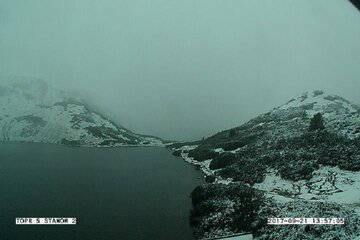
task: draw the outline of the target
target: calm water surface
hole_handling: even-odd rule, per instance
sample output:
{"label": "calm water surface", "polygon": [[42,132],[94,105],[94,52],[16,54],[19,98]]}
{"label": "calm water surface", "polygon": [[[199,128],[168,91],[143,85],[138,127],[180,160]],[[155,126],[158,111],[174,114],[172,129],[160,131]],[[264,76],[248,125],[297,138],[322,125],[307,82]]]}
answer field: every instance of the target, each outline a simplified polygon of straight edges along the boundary
{"label": "calm water surface", "polygon": [[[195,186],[203,183],[201,172],[197,171],[194,167],[171,155],[170,151],[160,147],[138,148],[78,148],[41,144],[15,143],[0,143],[0,239],[5,240],[29,239],[34,240],[49,239],[53,240],[60,239],[64,240],[73,239],[139,240],[164,239],[180,240],[193,239],[188,222],[188,218],[191,207],[190,193]],[[15,225],[15,217],[77,217],[77,225],[48,226],[40,225]]]}

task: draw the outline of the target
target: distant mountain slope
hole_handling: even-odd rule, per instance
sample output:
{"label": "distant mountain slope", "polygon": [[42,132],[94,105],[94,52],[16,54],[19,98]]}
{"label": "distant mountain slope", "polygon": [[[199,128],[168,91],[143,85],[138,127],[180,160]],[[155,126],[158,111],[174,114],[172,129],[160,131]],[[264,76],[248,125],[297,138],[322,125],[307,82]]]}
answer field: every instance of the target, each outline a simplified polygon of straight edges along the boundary
{"label": "distant mountain slope", "polygon": [[351,239],[360,234],[360,230],[349,226],[325,227],[315,226],[306,232],[304,225],[287,228],[272,228],[266,224],[266,217],[315,217],[306,206],[317,208],[316,216],[329,217],[340,217],[340,212],[347,216],[348,224],[355,225],[360,223],[360,107],[337,95],[328,95],[321,91],[305,93],[270,111],[252,119],[243,125],[221,132],[203,140],[191,143],[180,143],[171,145],[175,155],[181,156],[186,161],[198,166],[205,173],[207,181],[211,183],[195,189],[192,195],[194,207],[190,218],[195,230],[195,236],[199,238],[215,237],[240,232],[252,231],[258,239],[332,239],[331,237],[339,236],[343,239]]}
{"label": "distant mountain slope", "polygon": [[117,125],[102,115],[95,112],[81,100],[72,97],[66,93],[52,88],[47,85],[45,81],[38,79],[14,78],[0,78],[0,141],[23,141],[32,142],[53,143],[80,146],[100,146],[104,147],[119,146],[162,145],[161,139],[155,137],[136,134],[125,128]]}

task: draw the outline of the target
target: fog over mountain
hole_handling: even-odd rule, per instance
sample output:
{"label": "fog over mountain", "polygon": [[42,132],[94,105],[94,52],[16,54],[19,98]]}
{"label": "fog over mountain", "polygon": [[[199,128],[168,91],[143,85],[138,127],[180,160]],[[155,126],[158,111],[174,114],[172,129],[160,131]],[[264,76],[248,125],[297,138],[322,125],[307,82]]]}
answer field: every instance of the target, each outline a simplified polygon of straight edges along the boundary
{"label": "fog over mountain", "polygon": [[208,136],[221,130],[237,126],[262,113],[270,110],[307,90],[321,89],[330,94],[337,94],[355,103],[360,103],[360,14],[350,2],[340,0],[268,1],[256,0],[198,1],[184,0],[178,1],[160,0],[148,1],[106,0],[102,1],[2,0],[0,4],[0,76],[21,76],[44,79],[56,88],[72,91],[87,98],[87,102],[108,116],[135,132],[154,135],[167,139],[193,140]]}

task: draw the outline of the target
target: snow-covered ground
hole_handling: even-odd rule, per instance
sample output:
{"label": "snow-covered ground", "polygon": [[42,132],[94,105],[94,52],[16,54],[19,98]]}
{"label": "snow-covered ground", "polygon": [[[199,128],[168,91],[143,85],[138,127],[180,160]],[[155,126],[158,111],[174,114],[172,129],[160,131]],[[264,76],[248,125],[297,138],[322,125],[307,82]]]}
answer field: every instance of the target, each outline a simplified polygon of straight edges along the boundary
{"label": "snow-covered ground", "polygon": [[[342,170],[337,167],[323,166],[313,172],[313,177],[309,180],[292,181],[283,179],[276,172],[274,169],[268,169],[264,182],[254,184],[254,188],[265,191],[268,197],[272,198],[276,201],[281,202],[288,202],[296,199],[300,199],[316,201],[328,201],[351,206],[357,210],[360,214],[360,172],[357,172]],[[215,183],[224,184],[228,184],[234,181],[230,178],[226,179],[222,179],[221,176],[216,175],[216,170],[211,170],[209,167],[211,159],[200,162],[188,156],[187,151],[194,149],[198,146],[194,145],[192,146],[184,146],[179,149],[182,150],[181,157],[187,162],[200,167],[200,170],[207,176],[211,175],[216,176]],[[218,148],[214,150],[220,153],[227,152]]]}
{"label": "snow-covered ground", "polygon": [[[335,202],[341,204],[351,205],[360,212],[360,172],[347,171],[339,169],[338,167],[322,166],[319,169],[313,172],[313,177],[309,180],[293,181],[282,179],[278,173],[277,175],[275,169],[269,169],[263,182],[254,184],[254,188],[265,191],[268,196],[279,202],[286,202],[291,201],[294,199],[299,199],[319,201],[326,201]],[[191,150],[197,147],[197,145],[191,146],[184,146],[179,149],[182,150],[181,157],[187,162],[200,167],[200,168],[206,176],[212,175],[216,177],[215,183],[228,184],[232,182],[231,178],[227,179],[223,179],[219,176],[215,174],[217,170],[211,170],[209,167],[211,159],[200,162],[188,156],[187,151]],[[214,149],[218,152],[226,152],[222,149]]]}
{"label": "snow-covered ground", "polygon": [[326,127],[331,131],[344,135],[352,139],[360,136],[360,128],[359,123],[360,113],[360,109],[359,105],[354,104],[350,102],[343,98],[336,95],[328,95],[321,91],[317,90],[312,92],[306,92],[298,97],[291,100],[287,103],[278,107],[273,110],[274,112],[283,110],[286,111],[300,108],[303,109],[308,117],[311,117],[320,112],[324,118]]}
{"label": "snow-covered ground", "polygon": [[104,147],[117,146],[131,146],[135,145],[152,146],[162,146],[163,144],[160,139],[139,135],[116,125],[110,120],[98,113],[94,111],[81,100],[73,97],[66,93],[50,87],[42,79],[11,78],[1,79],[0,80],[0,141],[21,141],[51,143],[58,143],[85,146],[100,146]]}
{"label": "snow-covered ground", "polygon": [[360,173],[356,172],[341,170],[337,167],[322,166],[319,170],[314,171],[313,176],[309,181],[303,180],[295,182],[283,179],[273,171],[269,171],[266,176],[264,182],[255,184],[254,188],[266,191],[268,196],[273,198],[277,201],[290,201],[294,199],[299,199],[319,201],[326,201],[349,205],[355,208],[360,208]]}
{"label": "snow-covered ground", "polygon": [[[200,162],[195,160],[191,157],[188,156],[188,151],[195,149],[198,146],[196,145],[192,145],[190,146],[184,146],[179,148],[178,150],[181,150],[181,156],[184,161],[199,167],[202,172],[204,173],[205,177],[210,175],[215,176],[215,174],[216,170],[211,170],[209,166],[212,159],[210,159]],[[225,179],[221,178],[221,176],[216,176],[215,181],[215,183],[223,184],[227,184],[226,185],[232,182],[232,180],[231,178]],[[216,150],[219,152],[224,152],[224,150],[220,148]]]}

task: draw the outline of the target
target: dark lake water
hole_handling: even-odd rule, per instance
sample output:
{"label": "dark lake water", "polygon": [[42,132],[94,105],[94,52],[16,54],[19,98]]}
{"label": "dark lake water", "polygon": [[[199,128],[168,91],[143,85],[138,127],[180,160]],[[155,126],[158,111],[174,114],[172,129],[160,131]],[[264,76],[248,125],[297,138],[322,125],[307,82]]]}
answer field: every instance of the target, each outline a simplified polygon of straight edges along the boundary
{"label": "dark lake water", "polygon": [[[0,143],[0,239],[56,240],[81,239],[128,240],[193,239],[188,222],[188,218],[191,207],[191,200],[188,196],[195,186],[203,183],[202,174],[192,166],[186,163],[179,158],[172,156],[170,151],[159,147],[137,148],[78,148],[41,144],[13,143]],[[77,225],[15,225],[15,217],[77,217]]]}

